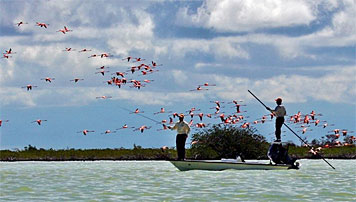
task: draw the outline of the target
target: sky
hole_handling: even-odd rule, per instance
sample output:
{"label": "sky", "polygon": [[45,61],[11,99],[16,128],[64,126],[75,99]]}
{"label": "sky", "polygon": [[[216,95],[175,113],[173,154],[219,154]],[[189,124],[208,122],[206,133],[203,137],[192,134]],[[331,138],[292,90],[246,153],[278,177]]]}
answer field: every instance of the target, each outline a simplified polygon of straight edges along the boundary
{"label": "sky", "polygon": [[[60,1],[42,0],[34,1],[6,0],[0,2],[0,48],[3,53],[11,48],[14,53],[0,59],[0,118],[3,122],[0,128],[0,149],[21,149],[30,144],[39,148],[54,149],[75,148],[79,149],[100,148],[132,148],[134,144],[149,148],[175,147],[175,131],[161,130],[162,126],[156,123],[169,118],[172,113],[156,114],[163,107],[167,111],[187,114],[189,109],[194,107],[201,110],[194,113],[211,113],[215,117],[215,101],[221,101],[220,113],[227,115],[236,114],[232,100],[241,100],[241,114],[245,117],[236,126],[247,122],[269,141],[274,139],[274,119],[263,124],[251,124],[269,112],[249,94],[249,89],[271,108],[275,107],[274,99],[280,96],[289,116],[299,112],[307,114],[314,110],[322,122],[330,125],[326,128],[310,126],[307,133],[301,134],[301,124],[287,123],[302,137],[310,140],[324,136],[334,129],[347,129],[352,135],[356,129],[356,72],[355,47],[356,33],[355,0],[287,0],[272,0],[250,1],[235,0],[179,1]],[[106,83],[116,71],[125,72],[128,80],[139,80],[145,85],[139,89],[129,82],[120,88]],[[153,73],[144,75],[140,71],[128,72],[132,66],[143,64],[150,65],[152,60],[158,64]],[[102,134],[107,130],[114,131],[125,124],[137,128],[143,125],[151,127],[143,132],[124,129],[114,133]],[[282,140],[299,143],[298,139],[284,127]],[[220,123],[218,118],[203,118],[205,124]],[[109,53],[109,57],[88,57],[94,54]],[[206,82],[211,86],[201,87],[208,90],[193,90]],[[65,26],[72,31],[65,34],[59,31]],[[36,26],[36,22],[49,24],[47,28]],[[145,117],[132,113],[137,107]],[[99,73],[101,65],[106,67],[104,76]],[[46,77],[55,78],[51,83],[41,80]],[[193,119],[193,125],[201,121],[196,115]],[[30,84],[36,87],[28,91],[24,87]],[[76,83],[69,81],[75,78],[85,79]],[[94,130],[85,136],[79,131]],[[191,134],[201,130],[193,126]],[[34,120],[47,120],[38,125]],[[112,96],[108,99],[97,99],[102,96]],[[90,49],[90,52],[78,52],[83,49]],[[132,61],[122,60],[130,56]],[[145,84],[145,79],[154,81]],[[145,59],[136,62],[134,58]],[[76,49],[68,52],[65,48]],[[186,121],[190,122],[190,117],[186,116]]]}

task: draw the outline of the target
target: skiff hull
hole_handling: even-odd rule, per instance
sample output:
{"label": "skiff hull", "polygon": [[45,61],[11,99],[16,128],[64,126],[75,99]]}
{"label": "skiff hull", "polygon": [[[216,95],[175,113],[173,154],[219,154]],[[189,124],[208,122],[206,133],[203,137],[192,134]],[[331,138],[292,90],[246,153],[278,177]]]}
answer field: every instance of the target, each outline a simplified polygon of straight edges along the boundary
{"label": "skiff hull", "polygon": [[254,162],[225,162],[218,160],[187,160],[183,161],[170,161],[173,165],[181,171],[196,170],[203,170],[218,171],[230,169],[241,170],[281,170],[294,169],[298,169],[298,166],[293,165],[295,166],[284,164],[276,164],[278,165],[260,163]]}

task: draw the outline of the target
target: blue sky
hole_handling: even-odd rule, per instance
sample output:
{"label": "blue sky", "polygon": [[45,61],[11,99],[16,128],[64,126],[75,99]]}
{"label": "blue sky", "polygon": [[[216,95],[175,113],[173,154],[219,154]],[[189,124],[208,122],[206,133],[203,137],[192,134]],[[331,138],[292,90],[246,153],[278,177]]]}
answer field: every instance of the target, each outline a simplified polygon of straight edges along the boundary
{"label": "blue sky", "polygon": [[[11,48],[16,53],[0,60],[0,120],[10,120],[3,123],[0,129],[0,149],[22,148],[29,144],[44,148],[111,148],[122,147],[131,148],[134,144],[148,147],[175,146],[175,131],[157,131],[161,126],[152,121],[127,112],[121,108],[133,110],[137,108],[145,111],[144,115],[159,121],[170,118],[168,114],[152,115],[163,107],[168,111],[184,112],[193,107],[199,108],[204,113],[214,113],[215,104],[209,101],[223,101],[221,112],[233,115],[232,100],[244,100],[245,121],[252,122],[268,112],[246,91],[251,90],[269,106],[274,107],[275,97],[282,97],[289,116],[301,111],[305,115],[313,110],[324,115],[317,118],[334,125],[325,129],[310,126],[311,131],[300,135],[309,139],[319,138],[335,128],[355,131],[356,116],[355,99],[356,93],[355,32],[355,1],[299,1],[295,0],[237,1],[215,1],[34,1],[2,1],[0,8],[0,49],[4,52]],[[125,78],[138,80],[149,79],[155,80],[139,90],[128,84],[120,88],[104,84],[117,71],[127,71],[131,66],[140,64],[120,60],[129,56],[146,59],[143,63],[148,64],[153,61],[163,65],[156,68],[157,72],[145,76],[128,73]],[[273,136],[274,122],[252,125],[271,142]],[[114,130],[125,124],[136,127],[144,125],[153,127],[143,133],[128,129],[109,134],[100,134],[107,130]],[[207,91],[189,91],[206,82],[217,85],[209,87]],[[110,53],[112,57],[104,58],[87,58],[92,54]],[[298,141],[292,133],[286,131],[283,140]],[[110,67],[105,75],[95,74],[101,66]],[[55,32],[64,26],[74,31],[65,34]],[[20,88],[29,84],[39,86],[30,91]],[[49,23],[48,29],[35,26],[36,22]],[[85,129],[96,131],[85,136],[77,132]],[[38,119],[48,120],[40,126],[31,122]],[[40,79],[46,77],[55,77],[51,84]],[[75,84],[69,80],[81,77],[85,79]],[[219,119],[203,120],[207,123],[219,123]],[[95,98],[106,95],[113,98],[104,100]],[[290,124],[295,131],[302,129],[298,125]],[[69,47],[77,50],[72,52],[61,51]],[[91,52],[77,52],[84,48],[91,49]],[[29,23],[20,26],[14,25],[21,21]],[[200,122],[197,116],[193,118],[194,123]]]}

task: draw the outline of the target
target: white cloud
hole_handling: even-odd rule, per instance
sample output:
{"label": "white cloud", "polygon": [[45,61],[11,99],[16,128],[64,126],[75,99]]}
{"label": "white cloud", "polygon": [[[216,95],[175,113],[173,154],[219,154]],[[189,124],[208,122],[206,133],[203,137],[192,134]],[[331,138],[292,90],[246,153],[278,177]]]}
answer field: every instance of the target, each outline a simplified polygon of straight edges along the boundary
{"label": "white cloud", "polygon": [[236,78],[225,76],[219,76],[217,75],[215,79],[218,85],[217,94],[223,99],[231,100],[234,99],[244,99],[248,100],[252,98],[246,93],[248,89],[253,90],[262,100],[273,100],[279,96],[284,98],[285,102],[292,103],[302,103],[311,99],[325,101],[332,103],[348,103],[355,104],[354,99],[356,95],[355,83],[356,81],[356,66],[352,66],[348,67],[340,67],[329,72],[325,75],[320,77],[305,76],[299,75],[281,75],[260,80],[255,80],[244,78]]}
{"label": "white cloud", "polygon": [[309,1],[289,0],[291,1],[275,0],[253,1],[233,0],[235,1],[223,0],[218,1],[214,0],[205,1],[202,6],[197,9],[196,13],[190,14],[188,8],[182,8],[177,15],[177,22],[180,24],[184,24],[188,26],[196,26],[215,29],[215,30],[223,32],[227,31],[232,32],[250,31],[261,28],[268,28],[299,25],[307,25],[317,18],[316,17],[315,8],[313,8],[314,4]]}

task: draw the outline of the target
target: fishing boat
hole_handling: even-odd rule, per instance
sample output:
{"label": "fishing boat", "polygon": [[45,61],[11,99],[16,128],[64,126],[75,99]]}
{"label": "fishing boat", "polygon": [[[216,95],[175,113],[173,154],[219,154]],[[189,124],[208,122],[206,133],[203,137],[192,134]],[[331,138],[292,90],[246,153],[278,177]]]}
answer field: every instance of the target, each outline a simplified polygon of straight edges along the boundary
{"label": "fishing boat", "polygon": [[241,170],[282,170],[295,169],[299,169],[299,163],[296,163],[292,165],[288,164],[276,164],[266,163],[252,162],[248,162],[236,161],[235,159],[227,160],[221,159],[223,160],[183,160],[185,161],[178,160],[174,160],[170,161],[173,165],[181,171],[196,170],[201,170],[218,171],[230,169]]}

